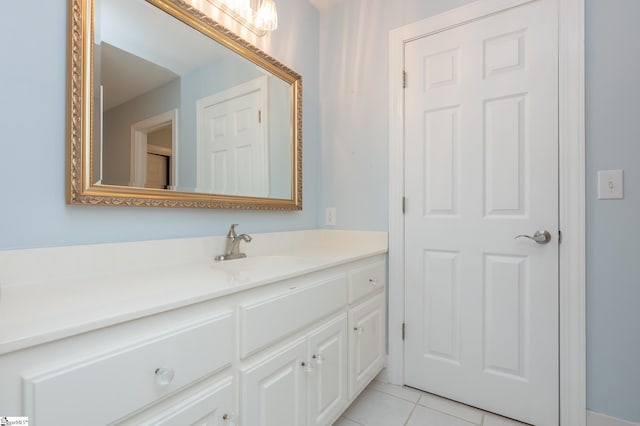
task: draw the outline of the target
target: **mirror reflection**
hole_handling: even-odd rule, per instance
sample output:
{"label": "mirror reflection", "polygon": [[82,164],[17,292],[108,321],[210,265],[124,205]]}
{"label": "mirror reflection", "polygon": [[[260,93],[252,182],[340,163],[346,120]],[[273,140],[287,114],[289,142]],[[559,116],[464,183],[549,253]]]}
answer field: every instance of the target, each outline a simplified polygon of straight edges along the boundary
{"label": "mirror reflection", "polygon": [[174,191],[284,199],[292,199],[294,143],[292,85],[225,47],[144,0],[95,0],[94,55],[94,108],[92,184],[113,185]]}

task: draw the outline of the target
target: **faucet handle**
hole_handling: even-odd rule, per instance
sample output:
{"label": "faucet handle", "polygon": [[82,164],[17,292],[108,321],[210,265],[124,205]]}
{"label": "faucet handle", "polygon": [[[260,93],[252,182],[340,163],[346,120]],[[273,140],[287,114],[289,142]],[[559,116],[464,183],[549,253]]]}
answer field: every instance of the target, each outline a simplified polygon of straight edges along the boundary
{"label": "faucet handle", "polygon": [[239,224],[232,224],[230,227],[230,228],[227,235],[228,238],[236,238],[237,236],[235,229],[238,225]]}

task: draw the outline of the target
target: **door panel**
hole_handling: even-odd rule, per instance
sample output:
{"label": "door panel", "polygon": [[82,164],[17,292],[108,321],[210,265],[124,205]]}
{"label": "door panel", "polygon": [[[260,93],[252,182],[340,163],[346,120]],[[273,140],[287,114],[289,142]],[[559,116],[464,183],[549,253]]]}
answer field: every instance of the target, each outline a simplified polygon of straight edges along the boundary
{"label": "door panel", "polygon": [[[408,201],[405,216],[405,311],[407,330],[405,345],[405,384],[540,426],[558,423],[558,240],[558,185],[557,0],[538,0],[407,43],[404,48],[407,85],[405,92],[405,195]],[[518,234],[532,235],[537,229],[548,230],[554,238],[547,244],[538,244],[526,238],[514,239]]]}
{"label": "door panel", "polygon": [[524,344],[528,340],[525,335],[529,327],[526,323],[527,317],[526,313],[528,288],[528,283],[526,279],[528,275],[527,267],[528,259],[524,256],[506,256],[484,255],[484,262],[485,277],[484,282],[484,307],[485,317],[483,333],[484,361],[483,369],[494,374],[505,374],[522,379],[526,379],[525,362],[525,351]]}
{"label": "door panel", "polygon": [[459,364],[459,318],[458,313],[459,307],[458,292],[459,286],[456,274],[458,253],[450,252],[424,251],[424,264],[429,273],[425,278],[425,288],[426,296],[425,301],[429,303],[424,311],[425,337],[424,353],[430,357]]}

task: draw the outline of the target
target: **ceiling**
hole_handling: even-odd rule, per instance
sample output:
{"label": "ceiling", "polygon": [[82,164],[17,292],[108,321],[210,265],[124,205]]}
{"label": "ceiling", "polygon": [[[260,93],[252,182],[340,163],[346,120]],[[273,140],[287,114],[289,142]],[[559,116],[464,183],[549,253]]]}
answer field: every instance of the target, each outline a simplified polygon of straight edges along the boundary
{"label": "ceiling", "polygon": [[347,0],[309,0],[311,4],[315,6],[317,9],[321,11],[326,9],[336,4],[343,2]]}
{"label": "ceiling", "polygon": [[103,110],[107,111],[112,108],[137,97],[154,89],[162,86],[179,77],[179,75],[161,66],[104,42],[99,45],[100,59],[100,81],[104,88],[103,99]]}
{"label": "ceiling", "polygon": [[103,107],[105,111],[140,95],[148,92],[192,71],[223,57],[230,52],[225,47],[170,16],[151,4],[141,0],[110,0],[97,3],[95,44],[99,46],[101,73],[101,82],[104,87]]}

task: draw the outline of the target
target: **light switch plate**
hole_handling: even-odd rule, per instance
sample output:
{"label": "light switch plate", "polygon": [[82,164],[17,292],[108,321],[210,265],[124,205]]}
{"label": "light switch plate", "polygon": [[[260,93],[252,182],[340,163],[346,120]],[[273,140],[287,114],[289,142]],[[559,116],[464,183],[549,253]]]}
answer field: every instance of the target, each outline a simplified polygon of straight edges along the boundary
{"label": "light switch plate", "polygon": [[598,199],[624,199],[623,186],[623,170],[608,170],[606,171],[598,171]]}

